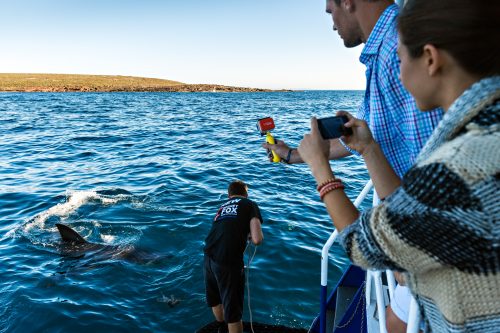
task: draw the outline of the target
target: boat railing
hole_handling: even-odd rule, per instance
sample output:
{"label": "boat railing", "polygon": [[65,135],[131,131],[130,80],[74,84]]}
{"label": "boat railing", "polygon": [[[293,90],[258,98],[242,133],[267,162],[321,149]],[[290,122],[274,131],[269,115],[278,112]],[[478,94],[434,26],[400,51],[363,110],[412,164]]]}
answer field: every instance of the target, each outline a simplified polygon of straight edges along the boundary
{"label": "boat railing", "polygon": [[[384,288],[382,280],[382,271],[368,270],[366,276],[365,286],[366,308],[367,324],[369,320],[368,315],[373,311],[369,308],[373,307],[372,286],[375,290],[375,298],[378,321],[378,325],[371,325],[367,325],[369,333],[374,332],[377,326],[379,333],[387,333],[385,310],[388,303],[384,294]],[[336,239],[338,231],[334,230],[325,244],[322,249],[321,258],[321,284],[320,307],[320,333],[326,333],[327,292],[328,274],[329,251]],[[411,297],[407,330],[407,333],[417,333],[419,329],[420,318],[420,314],[416,300]],[[354,202],[354,205],[357,209],[365,199],[373,187],[373,183],[370,179],[360,193]],[[392,271],[386,270],[387,287],[389,294],[389,299],[393,298],[396,285],[395,277]],[[376,206],[380,201],[374,191],[373,200],[373,205]]]}

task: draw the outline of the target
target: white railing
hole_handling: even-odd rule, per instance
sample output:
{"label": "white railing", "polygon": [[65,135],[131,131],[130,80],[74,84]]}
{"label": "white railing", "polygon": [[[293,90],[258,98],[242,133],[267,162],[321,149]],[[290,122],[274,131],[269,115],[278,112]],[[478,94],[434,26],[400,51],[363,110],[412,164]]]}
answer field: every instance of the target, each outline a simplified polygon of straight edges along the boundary
{"label": "white railing", "polygon": [[[336,238],[338,234],[338,230],[334,230],[325,244],[322,249],[321,273],[321,286],[327,286],[328,268],[328,253]],[[360,193],[354,203],[354,207],[358,208],[369,192],[373,186],[371,180],[369,180]]]}
{"label": "white railing", "polygon": [[[372,319],[375,320],[371,315],[371,310],[374,306],[373,301],[375,301],[378,318],[378,325],[368,323],[368,333],[375,333],[378,327],[378,333],[387,333],[385,310],[388,304],[384,295],[384,288],[382,282],[382,271],[368,270],[366,276],[365,290],[367,322]],[[322,249],[321,260],[321,285],[326,291],[328,275],[328,253],[338,234],[337,230],[334,230],[325,244]],[[411,297],[407,330],[406,333],[418,333],[420,321],[420,312],[418,308],[418,304],[415,299]],[[369,180],[354,202],[354,206],[358,208],[373,187],[372,181]],[[388,284],[389,299],[393,299],[396,282],[392,271],[386,269],[386,276]],[[374,190],[373,201],[373,207],[379,204],[379,199]],[[375,290],[375,300],[372,300],[372,284]],[[322,312],[326,310],[323,303],[321,306]]]}

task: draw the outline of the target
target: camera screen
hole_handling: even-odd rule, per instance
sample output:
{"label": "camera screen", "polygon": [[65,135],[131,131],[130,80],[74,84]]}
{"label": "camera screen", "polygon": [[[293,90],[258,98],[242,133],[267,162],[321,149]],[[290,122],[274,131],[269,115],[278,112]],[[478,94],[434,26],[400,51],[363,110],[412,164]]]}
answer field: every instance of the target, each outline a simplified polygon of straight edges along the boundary
{"label": "camera screen", "polygon": [[338,138],[349,133],[348,129],[343,126],[348,120],[346,116],[334,116],[336,117],[331,117],[320,119],[318,119],[318,124],[319,130],[324,140],[325,139],[331,139]]}

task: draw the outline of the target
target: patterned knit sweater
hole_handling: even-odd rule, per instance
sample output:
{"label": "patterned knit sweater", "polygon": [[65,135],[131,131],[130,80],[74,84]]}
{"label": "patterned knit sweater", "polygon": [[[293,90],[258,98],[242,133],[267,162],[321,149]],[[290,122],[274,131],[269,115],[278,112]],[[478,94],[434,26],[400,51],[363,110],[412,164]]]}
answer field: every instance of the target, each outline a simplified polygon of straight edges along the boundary
{"label": "patterned knit sweater", "polygon": [[500,75],[478,81],[457,99],[444,116],[420,154],[416,163],[404,177],[402,186],[378,206],[362,214],[356,222],[341,232],[340,239],[353,263],[364,268],[397,270],[405,272],[410,289],[418,301],[425,320],[426,332],[500,332],[500,86]]}

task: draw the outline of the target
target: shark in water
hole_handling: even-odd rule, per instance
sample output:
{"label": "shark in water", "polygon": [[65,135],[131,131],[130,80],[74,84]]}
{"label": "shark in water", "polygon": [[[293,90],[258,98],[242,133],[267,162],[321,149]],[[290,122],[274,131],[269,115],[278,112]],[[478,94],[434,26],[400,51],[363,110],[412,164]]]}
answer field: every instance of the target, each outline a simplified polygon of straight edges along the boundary
{"label": "shark in water", "polygon": [[74,230],[68,226],[63,224],[56,224],[56,226],[63,242],[60,249],[63,256],[67,256],[77,258],[83,257],[87,254],[91,254],[102,260],[111,259],[120,259],[135,263],[148,264],[156,262],[162,259],[162,257],[145,251],[136,249],[133,245],[118,246],[116,245],[106,245],[88,242]]}

